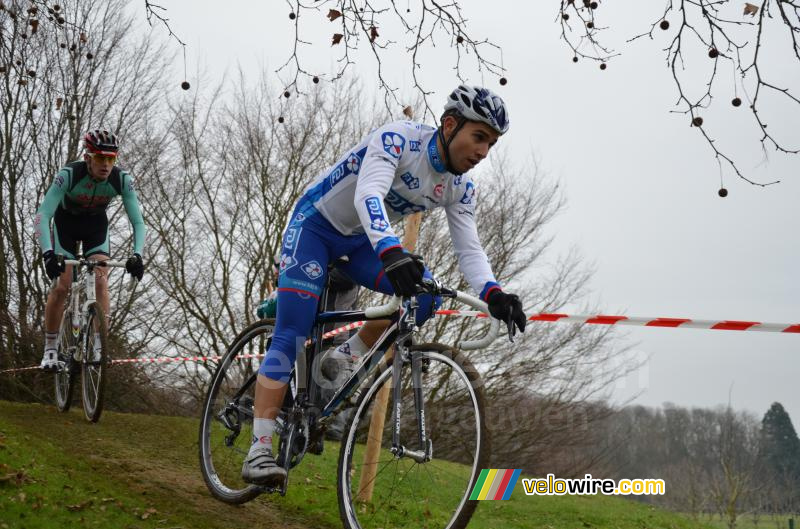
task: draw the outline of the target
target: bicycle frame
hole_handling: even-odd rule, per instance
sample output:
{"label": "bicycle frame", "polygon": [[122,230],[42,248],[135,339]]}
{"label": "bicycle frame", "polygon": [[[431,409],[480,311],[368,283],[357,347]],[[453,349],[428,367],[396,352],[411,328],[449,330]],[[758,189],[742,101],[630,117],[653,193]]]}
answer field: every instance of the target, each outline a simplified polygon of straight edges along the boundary
{"label": "bicycle frame", "polygon": [[[323,427],[349,398],[352,402],[358,399],[358,388],[380,364],[390,347],[394,345],[394,360],[392,366],[393,391],[392,396],[392,411],[394,418],[392,430],[392,453],[398,457],[409,456],[418,463],[431,460],[432,446],[426,432],[424,399],[422,393],[422,368],[416,356],[409,348],[416,328],[415,318],[418,307],[416,297],[402,299],[402,310],[395,310],[391,317],[391,323],[373,346],[364,356],[359,366],[342,386],[313,418]],[[386,319],[386,315],[370,316],[367,311],[319,312],[315,320],[312,355],[300,354],[295,368],[297,389],[296,405],[304,406],[317,400],[320,387],[313,380],[313,371],[307,368],[320,353],[324,324],[330,322],[347,322],[382,319]],[[411,362],[415,410],[417,419],[419,450],[412,450],[403,446],[400,440],[401,386],[400,382],[402,366],[407,361]],[[442,296],[456,298],[459,293],[438,287]],[[326,291],[321,298],[320,306],[325,306]],[[301,387],[299,381],[304,381],[305,387]]]}
{"label": "bicycle frame", "polygon": [[[422,367],[413,351],[409,351],[416,325],[415,317],[418,306],[415,297],[395,298],[387,305],[354,311],[322,311],[317,313],[311,333],[311,343],[298,355],[294,372],[294,379],[296,391],[290,416],[307,418],[312,427],[316,424],[324,428],[346,401],[355,404],[360,394],[358,390],[362,384],[378,367],[391,346],[395,347],[394,358],[401,360],[392,363],[393,392],[392,397],[393,427],[391,452],[398,457],[407,456],[419,463],[429,461],[432,456],[432,445],[426,433],[425,413],[421,379]],[[321,388],[313,378],[314,370],[309,368],[322,351],[324,324],[379,320],[387,320],[391,323],[372,347],[363,357],[359,366],[321,409],[317,407]],[[410,360],[412,367],[412,379],[418,429],[419,450],[412,450],[403,446],[400,441],[401,388],[400,381],[402,366]],[[443,288],[438,281],[433,280],[428,284],[436,295],[454,299],[478,309],[486,311],[486,305],[479,300],[462,292]],[[482,339],[462,342],[459,347],[465,350],[485,347],[498,336],[499,320],[492,319],[489,332]],[[243,408],[240,400],[244,394],[256,381],[258,374],[256,370],[239,389],[230,401],[238,412],[252,417],[252,410]],[[325,287],[320,297],[319,307],[326,306],[328,291]]]}

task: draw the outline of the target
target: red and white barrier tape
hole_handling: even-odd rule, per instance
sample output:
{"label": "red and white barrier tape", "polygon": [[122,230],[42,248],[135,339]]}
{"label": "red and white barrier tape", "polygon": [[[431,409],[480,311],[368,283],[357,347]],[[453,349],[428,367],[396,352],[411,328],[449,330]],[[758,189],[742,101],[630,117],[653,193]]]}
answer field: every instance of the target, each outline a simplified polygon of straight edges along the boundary
{"label": "red and white barrier tape", "polygon": [[[554,313],[541,313],[528,317],[528,321],[566,323],[579,323],[595,325],[615,325],[672,328],[685,328],[734,331],[751,331],[781,333],[800,333],[800,324],[775,323],[729,320],[704,320],[660,317],[654,318],[605,315],[573,315]],[[164,363],[218,361],[223,357],[219,355],[211,356],[189,356],[133,358],[112,360],[110,364],[141,363]],[[486,314],[478,311],[438,310],[437,315],[446,316],[488,318]],[[348,331],[359,328],[366,323],[362,321],[348,324],[323,334],[323,338],[329,338]],[[39,366],[0,370],[0,374],[34,370],[38,370]],[[237,358],[261,358],[263,354],[243,354]]]}
{"label": "red and white barrier tape", "polygon": [[[800,324],[775,323],[729,320],[706,320],[659,317],[655,318],[603,315],[573,315],[553,313],[541,313],[528,317],[528,321],[568,323],[578,323],[600,325],[614,325],[637,326],[671,328],[687,328],[717,330],[773,332],[778,333],[800,333]],[[488,317],[485,313],[475,311],[439,310],[437,314],[455,316]]]}

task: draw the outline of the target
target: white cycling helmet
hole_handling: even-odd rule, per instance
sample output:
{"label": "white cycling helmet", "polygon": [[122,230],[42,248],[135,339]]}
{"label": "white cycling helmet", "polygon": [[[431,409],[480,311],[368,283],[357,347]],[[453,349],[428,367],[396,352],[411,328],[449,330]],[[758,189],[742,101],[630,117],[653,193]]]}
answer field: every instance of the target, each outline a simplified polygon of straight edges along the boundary
{"label": "white cycling helmet", "polygon": [[489,89],[475,86],[459,85],[449,96],[444,108],[445,114],[449,111],[454,111],[464,118],[468,120],[486,123],[500,134],[504,134],[509,128],[509,123],[508,115],[504,101]]}

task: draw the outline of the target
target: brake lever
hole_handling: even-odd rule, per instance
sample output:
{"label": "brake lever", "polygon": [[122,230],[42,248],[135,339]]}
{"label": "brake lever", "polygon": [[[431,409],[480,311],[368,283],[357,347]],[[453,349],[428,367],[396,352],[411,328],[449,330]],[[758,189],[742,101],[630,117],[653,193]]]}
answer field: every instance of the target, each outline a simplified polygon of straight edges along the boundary
{"label": "brake lever", "polygon": [[514,322],[510,314],[509,316],[505,323],[507,324],[509,341],[513,344],[515,342],[514,337],[515,333],[515,329]]}

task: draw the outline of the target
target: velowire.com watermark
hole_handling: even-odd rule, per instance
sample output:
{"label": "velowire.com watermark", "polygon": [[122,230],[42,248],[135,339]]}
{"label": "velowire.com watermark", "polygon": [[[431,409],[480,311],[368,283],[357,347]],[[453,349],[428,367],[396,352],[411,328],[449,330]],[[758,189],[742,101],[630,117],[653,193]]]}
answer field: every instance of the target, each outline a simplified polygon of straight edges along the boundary
{"label": "velowire.com watermark", "polygon": [[[665,483],[663,479],[622,479],[618,480],[593,478],[590,474],[585,474],[585,478],[573,479],[556,478],[553,474],[547,474],[547,478],[522,478],[524,493],[529,496],[542,495],[665,495]],[[469,500],[508,500],[511,495],[520,476],[521,469],[483,469],[480,474],[470,494]]]}
{"label": "velowire.com watermark", "polygon": [[617,481],[610,479],[603,479],[593,478],[590,474],[586,474],[584,478],[574,479],[555,478],[554,474],[548,474],[546,478],[539,479],[533,478],[523,478],[523,487],[526,495],[595,495],[599,494],[608,495],[663,495],[665,491],[665,483],[663,479],[621,479]]}

